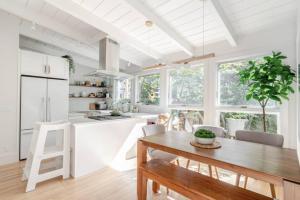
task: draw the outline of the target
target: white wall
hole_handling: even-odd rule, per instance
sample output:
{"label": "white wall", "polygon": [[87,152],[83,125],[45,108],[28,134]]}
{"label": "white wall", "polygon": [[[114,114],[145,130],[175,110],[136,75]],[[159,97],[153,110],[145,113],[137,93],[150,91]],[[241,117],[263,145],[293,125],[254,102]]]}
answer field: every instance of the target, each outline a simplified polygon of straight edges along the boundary
{"label": "white wall", "polygon": [[19,22],[18,18],[14,16],[0,10],[0,27],[2,27],[0,33],[0,92],[1,97],[0,98],[0,165],[17,161],[18,159],[18,100],[18,59],[19,37]]}
{"label": "white wall", "polygon": [[[297,52],[296,51],[297,61],[297,66],[298,64],[297,72],[298,77],[297,81],[299,89],[300,87],[300,76],[299,78],[300,70],[299,72],[300,68],[300,1],[298,1],[298,5],[297,20],[297,36],[296,40],[297,40],[296,44],[296,48]],[[300,158],[300,92],[298,89],[297,91],[297,97],[298,97],[297,101],[297,105],[296,109],[298,112],[298,117],[297,130],[298,138],[297,142],[298,158],[299,158]],[[299,159],[299,163],[300,163],[300,159]]]}
{"label": "white wall", "polygon": [[[212,124],[216,124],[216,97],[215,93],[210,91],[216,91],[217,83],[216,85],[217,75],[216,69],[219,63],[222,62],[256,56],[269,54],[273,51],[282,51],[288,58],[286,62],[296,70],[296,50],[295,46],[296,42],[296,20],[294,19],[282,24],[245,36],[239,35],[238,47],[232,47],[225,41],[210,45],[205,46],[206,53],[214,52],[217,56],[215,58],[208,61],[208,69],[207,69],[208,78],[206,77],[207,86],[206,90],[209,91],[209,97],[205,97],[204,101],[206,101],[204,109],[205,109],[205,123]],[[285,147],[296,148],[296,143],[297,111],[295,108],[296,104],[296,95],[291,95],[289,102],[285,102],[281,107],[280,112],[281,112],[280,131],[285,137]],[[141,106],[141,110],[144,111],[165,112],[167,109],[166,104],[167,100],[163,100],[160,106]],[[181,54],[175,54],[168,57],[169,62],[183,58]],[[161,91],[167,91],[167,86],[165,81],[163,81],[161,87]],[[166,80],[164,76],[165,72],[161,69],[161,77]],[[198,54],[202,55],[202,48],[199,48]],[[167,92],[162,94],[166,94],[163,96],[167,96]],[[138,75],[145,73],[144,71]]]}

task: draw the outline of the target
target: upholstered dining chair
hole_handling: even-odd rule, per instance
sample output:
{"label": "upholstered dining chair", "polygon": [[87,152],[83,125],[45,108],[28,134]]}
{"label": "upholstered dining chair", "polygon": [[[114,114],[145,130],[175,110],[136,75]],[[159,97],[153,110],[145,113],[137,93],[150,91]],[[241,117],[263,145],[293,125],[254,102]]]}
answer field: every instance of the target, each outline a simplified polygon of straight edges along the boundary
{"label": "upholstered dining chair", "polygon": [[[255,131],[243,130],[239,130],[237,131],[236,132],[236,139],[238,140],[256,143],[262,144],[269,145],[282,148],[284,140],[284,137],[281,135]],[[274,184],[270,184],[270,187],[272,198],[276,198],[276,193]],[[238,186],[240,181],[240,174],[238,174],[237,177],[236,185]],[[248,177],[246,175],[245,178],[244,188],[248,187],[247,186]]]}
{"label": "upholstered dining chair", "polygon": [[[163,151],[157,150],[153,148],[148,148],[148,154],[151,159],[158,159],[163,160],[169,162],[175,162],[176,160],[176,164],[179,166],[180,165],[179,160],[177,155],[174,155]],[[142,128],[144,136],[149,136],[159,134],[164,134],[166,131],[166,127],[162,124],[151,124],[153,125],[149,125],[145,126]],[[157,185],[154,181],[152,187],[154,192],[155,191],[157,190]],[[169,193],[169,189],[167,187],[167,194]]]}
{"label": "upholstered dining chair", "polygon": [[[151,148],[148,148],[148,153],[150,158],[153,159],[159,159],[170,162],[176,161],[179,166],[178,156],[162,151]],[[166,129],[164,125],[160,124],[151,124],[153,125],[149,125],[145,126],[142,128],[144,136],[149,136],[157,134],[164,134],[166,131]]]}
{"label": "upholstered dining chair", "polygon": [[[194,134],[198,129],[203,129],[211,131],[214,133],[215,133],[216,137],[226,137],[226,132],[224,128],[222,127],[213,126],[203,125],[193,125],[192,128]],[[208,165],[208,168],[210,177],[212,177],[212,166],[210,165]],[[217,179],[219,179],[219,175],[218,172],[217,167],[214,167],[216,173]],[[189,161],[188,159],[186,168],[188,168],[190,163],[190,159]],[[200,163],[199,161],[198,168],[198,172],[200,172]]]}

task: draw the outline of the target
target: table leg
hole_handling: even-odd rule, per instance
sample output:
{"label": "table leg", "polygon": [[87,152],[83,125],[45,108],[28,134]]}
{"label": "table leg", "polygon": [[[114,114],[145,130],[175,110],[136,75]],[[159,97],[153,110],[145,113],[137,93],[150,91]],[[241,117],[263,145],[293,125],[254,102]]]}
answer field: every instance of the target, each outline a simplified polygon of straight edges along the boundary
{"label": "table leg", "polygon": [[142,164],[147,162],[147,147],[140,141],[138,141],[137,144],[137,192],[138,200],[144,200],[146,199],[147,191],[147,178],[146,180],[143,176],[142,170],[140,168],[140,167]]}
{"label": "table leg", "polygon": [[154,181],[153,181],[152,185],[152,189],[153,193],[158,193],[160,189],[160,184]]}

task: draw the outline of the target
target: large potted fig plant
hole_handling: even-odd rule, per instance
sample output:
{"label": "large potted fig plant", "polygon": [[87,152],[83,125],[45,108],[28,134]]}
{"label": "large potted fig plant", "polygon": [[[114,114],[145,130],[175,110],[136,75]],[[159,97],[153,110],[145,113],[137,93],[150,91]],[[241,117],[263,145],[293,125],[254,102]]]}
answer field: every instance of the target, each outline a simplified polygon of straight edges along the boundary
{"label": "large potted fig plant", "polygon": [[269,101],[272,100],[281,104],[283,100],[288,100],[289,93],[294,93],[292,86],[296,76],[294,71],[290,68],[292,67],[284,63],[283,60],[287,58],[280,52],[273,52],[271,56],[267,56],[263,58],[263,62],[249,61],[248,66],[244,69],[239,72],[240,80],[241,84],[244,84],[248,86],[246,97],[247,100],[253,99],[257,101],[260,105],[262,109],[263,131],[266,132],[266,107]]}

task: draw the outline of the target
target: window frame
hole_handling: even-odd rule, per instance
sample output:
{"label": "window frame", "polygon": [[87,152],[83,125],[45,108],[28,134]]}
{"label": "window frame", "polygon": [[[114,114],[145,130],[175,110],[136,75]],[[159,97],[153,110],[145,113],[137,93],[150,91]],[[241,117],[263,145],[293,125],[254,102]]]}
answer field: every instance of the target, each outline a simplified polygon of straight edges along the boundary
{"label": "window frame", "polygon": [[[244,61],[248,61],[259,57],[263,57],[268,55],[270,54],[259,54],[261,55],[249,56],[236,59],[228,59],[225,61],[216,62],[215,64],[216,70],[216,93],[215,108],[216,116],[215,121],[218,126],[220,126],[220,116],[221,112],[234,112],[241,113],[258,114],[262,114],[261,108],[260,106],[250,105],[221,105],[220,102],[220,92],[219,88],[220,84],[220,79],[219,66],[223,64]],[[276,106],[268,107],[266,107],[266,115],[270,114],[278,116],[277,117],[277,133],[278,135],[281,131],[281,117],[282,113],[281,112],[280,105],[276,103]]]}
{"label": "window frame", "polygon": [[[161,75],[160,71],[153,71],[153,72],[141,74],[137,76],[136,77],[136,103],[138,102],[140,104],[144,106],[152,106],[156,107],[161,105],[161,95],[162,97],[161,90]],[[140,78],[142,77],[154,75],[157,74],[159,75],[159,103],[157,104],[146,104],[140,101],[140,94],[141,90],[140,83]]]}
{"label": "window frame", "polygon": [[[171,68],[167,70],[167,106],[168,110],[188,110],[203,111],[204,113],[205,102],[204,98],[205,92],[205,77],[206,71],[205,73],[206,63],[204,62],[199,62],[199,63],[191,65],[192,66],[184,66],[184,65],[180,67]],[[170,104],[171,94],[171,84],[170,77],[171,79],[170,73],[175,70],[181,70],[179,69],[183,67],[186,68],[191,67],[198,68],[202,68],[203,70],[203,100],[202,104],[204,105],[198,104]]]}

